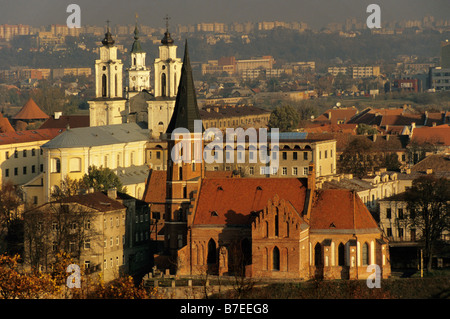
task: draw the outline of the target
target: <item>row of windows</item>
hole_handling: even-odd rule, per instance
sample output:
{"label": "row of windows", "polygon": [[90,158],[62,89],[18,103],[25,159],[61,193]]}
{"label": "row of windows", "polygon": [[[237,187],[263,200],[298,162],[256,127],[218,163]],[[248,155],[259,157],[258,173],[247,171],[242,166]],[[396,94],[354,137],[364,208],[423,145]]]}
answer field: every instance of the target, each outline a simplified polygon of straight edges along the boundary
{"label": "row of windows", "polygon": [[[326,159],[328,158],[328,154],[330,155],[330,158],[334,157],[333,156],[333,150],[329,150],[329,153],[328,153],[328,150],[325,150],[324,153],[324,158]],[[319,159],[322,159],[322,151],[319,151]]]}
{"label": "row of windows", "polygon": [[[17,150],[15,150],[13,154],[14,158],[19,158],[19,154],[22,153],[22,157],[25,158],[27,157],[29,153],[28,152],[29,150],[24,150],[20,152]],[[37,154],[37,149],[34,148],[29,151],[31,151],[31,156],[36,156]],[[10,157],[10,153],[11,152],[7,151],[5,153],[5,159],[9,159]],[[40,155],[43,155],[43,151],[44,150],[40,149]]]}
{"label": "row of windows", "polygon": [[[120,226],[120,218],[117,216],[116,215],[115,222],[115,226],[118,227]],[[112,229],[114,226],[113,218],[111,216],[110,221],[110,223],[109,224]],[[106,218],[104,218],[104,229],[107,229],[108,223]],[[122,214],[122,225],[125,225],[125,214]]]}
{"label": "row of windows", "polygon": [[[81,172],[81,165],[82,161],[81,158],[76,157],[74,158],[70,158],[69,163],[69,171],[72,172]],[[50,169],[51,173],[60,173],[61,171],[61,160],[58,158],[52,158],[51,161],[51,165]],[[103,159],[103,163],[99,164],[104,166],[105,167],[111,167],[110,158],[109,160],[109,155],[105,155]],[[135,153],[131,151],[130,156],[130,165],[134,165],[135,163]],[[122,165],[121,158],[120,154],[117,154],[116,161],[116,166],[119,167]]]}
{"label": "row of windows", "polygon": [[[32,165],[31,168],[31,170],[29,171],[27,166],[23,166],[21,171],[22,173],[22,175],[26,175],[30,172],[31,174],[35,174],[37,172],[36,167],[37,169],[36,165]],[[16,176],[20,175],[19,174],[19,167],[15,167],[13,170],[13,175]],[[10,172],[10,169],[5,169],[4,172],[4,176],[6,177],[10,177],[10,175],[12,172]],[[39,172],[43,172],[43,164],[40,164],[39,168]]]}

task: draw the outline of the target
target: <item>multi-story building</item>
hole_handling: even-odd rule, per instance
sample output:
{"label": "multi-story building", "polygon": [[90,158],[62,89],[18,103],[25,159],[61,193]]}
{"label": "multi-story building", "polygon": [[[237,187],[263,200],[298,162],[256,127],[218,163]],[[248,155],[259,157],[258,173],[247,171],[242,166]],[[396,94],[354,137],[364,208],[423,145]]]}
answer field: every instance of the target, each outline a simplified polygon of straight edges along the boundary
{"label": "multi-story building", "polygon": [[24,188],[28,198],[39,204],[49,201],[54,188],[60,186],[62,181],[67,177],[76,180],[81,178],[87,173],[90,166],[110,168],[119,176],[129,195],[142,198],[145,185],[145,179],[149,173],[144,161],[144,149],[149,137],[148,130],[143,129],[134,123],[69,129],[57,137],[40,146],[43,151],[42,159],[43,171],[27,184]]}
{"label": "multi-story building", "polygon": [[0,133],[0,182],[10,181],[16,185],[22,185],[28,182],[44,171],[44,158],[42,148],[40,147],[57,136],[64,130],[62,129],[38,129],[32,130]]}
{"label": "multi-story building", "polygon": [[[69,254],[79,266],[84,268],[86,274],[101,275],[103,280],[107,282],[116,278],[122,274],[141,276],[150,270],[150,220],[148,204],[114,190],[106,192],[89,192],[85,194],[76,195],[49,202],[26,212],[24,216],[25,224],[25,258],[27,265],[47,270],[55,260],[55,256],[60,250]],[[41,247],[39,251],[34,250],[37,246]],[[64,214],[64,218],[59,217]]]}
{"label": "multi-story building", "polygon": [[430,69],[429,74],[430,88],[435,90],[438,91],[445,91],[450,90],[450,68],[436,67]]}

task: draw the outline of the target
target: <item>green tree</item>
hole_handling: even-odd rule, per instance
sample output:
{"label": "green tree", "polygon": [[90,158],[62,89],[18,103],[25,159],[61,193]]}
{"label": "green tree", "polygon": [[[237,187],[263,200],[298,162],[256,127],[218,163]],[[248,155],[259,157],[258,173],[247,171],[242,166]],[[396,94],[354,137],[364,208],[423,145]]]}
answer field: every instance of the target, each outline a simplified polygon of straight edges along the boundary
{"label": "green tree", "polygon": [[81,178],[81,183],[83,187],[87,189],[92,188],[96,191],[107,191],[108,189],[115,188],[120,192],[124,192],[125,190],[118,176],[110,169],[106,167],[105,168],[101,166],[98,168],[95,166],[90,166],[87,173]]}
{"label": "green tree", "polygon": [[443,232],[450,230],[450,180],[442,177],[438,178],[433,175],[427,175],[413,180],[412,187],[406,190],[405,195],[407,206],[409,212],[408,217],[409,227],[418,230],[421,234],[421,238],[424,242],[424,257],[427,267],[427,271],[430,271],[432,266],[432,258],[435,246],[439,241]]}
{"label": "green tree", "polygon": [[360,125],[359,123],[356,131],[358,135],[370,134],[369,135],[377,134],[377,129],[367,124],[361,123]]}
{"label": "green tree", "polygon": [[289,105],[283,105],[285,106],[280,106],[273,110],[270,116],[269,123],[269,128],[278,128],[280,132],[288,132],[293,130],[297,128],[300,120],[300,115],[298,111],[293,107]]}
{"label": "green tree", "polygon": [[344,150],[337,164],[338,168],[341,173],[353,174],[357,177],[361,178],[367,175],[368,172],[372,171],[377,165],[376,161],[372,153],[372,146],[371,141],[366,138],[354,138],[348,145]]}

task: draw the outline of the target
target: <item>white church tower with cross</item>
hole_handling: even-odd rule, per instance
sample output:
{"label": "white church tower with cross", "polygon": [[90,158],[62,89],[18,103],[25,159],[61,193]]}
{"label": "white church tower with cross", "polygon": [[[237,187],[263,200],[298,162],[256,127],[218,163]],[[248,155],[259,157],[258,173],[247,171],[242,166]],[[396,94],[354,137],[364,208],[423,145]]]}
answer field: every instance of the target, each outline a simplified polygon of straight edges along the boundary
{"label": "white church tower with cross", "polygon": [[117,48],[114,44],[115,42],[112,37],[109,27],[109,20],[105,37],[102,41],[103,46],[100,49],[100,59],[96,60],[95,65],[95,98],[89,101],[90,117],[90,126],[98,126],[118,124],[123,123],[126,112],[126,100],[123,96],[123,64],[121,60],[117,58]]}
{"label": "white church tower with cross", "polygon": [[169,24],[168,26],[169,17],[166,16],[166,31],[159,47],[159,57],[155,59],[154,66],[154,94],[155,100],[147,102],[148,106],[148,128],[151,130],[152,138],[159,138],[161,134],[165,132],[171,119],[175,104],[183,61],[177,57],[177,48],[169,32]]}

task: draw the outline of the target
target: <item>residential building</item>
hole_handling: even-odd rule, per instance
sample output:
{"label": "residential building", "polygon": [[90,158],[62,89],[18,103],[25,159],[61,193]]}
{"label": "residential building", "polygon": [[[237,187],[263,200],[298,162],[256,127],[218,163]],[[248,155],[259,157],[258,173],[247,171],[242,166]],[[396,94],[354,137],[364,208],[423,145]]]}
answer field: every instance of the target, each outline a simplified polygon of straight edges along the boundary
{"label": "residential building", "polygon": [[41,148],[44,144],[56,137],[64,131],[64,129],[39,129],[33,130],[0,133],[0,169],[1,173],[0,178],[1,183],[9,181],[17,185],[23,185],[42,173],[44,169],[44,159],[43,152]]}
{"label": "residential building", "polygon": [[[55,255],[60,251],[66,252],[75,260],[77,265],[84,268],[87,275],[100,275],[103,280],[107,282],[116,279],[119,275],[126,274],[137,277],[149,272],[151,263],[149,228],[150,224],[148,204],[127,195],[111,190],[107,192],[92,192],[68,197],[55,201],[49,202],[25,212],[25,258],[27,265],[46,271],[55,260]],[[36,246],[41,248],[39,252],[35,251]],[[64,214],[66,218],[60,218],[60,214]],[[63,229],[71,229],[67,234]]]}
{"label": "residential building", "polygon": [[445,91],[450,90],[450,68],[436,67],[434,68],[430,68],[429,74],[430,84],[430,88],[435,90],[438,91]]}

